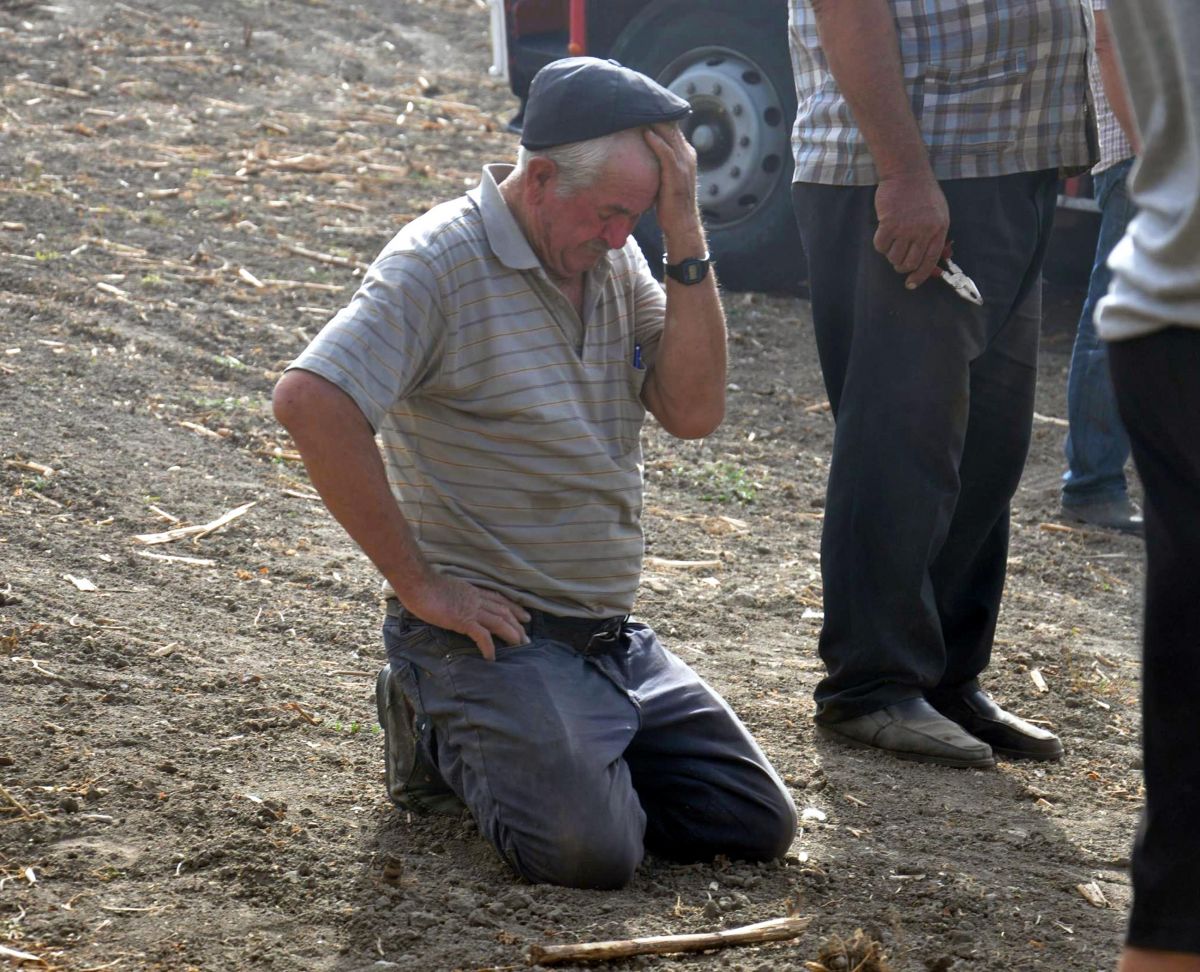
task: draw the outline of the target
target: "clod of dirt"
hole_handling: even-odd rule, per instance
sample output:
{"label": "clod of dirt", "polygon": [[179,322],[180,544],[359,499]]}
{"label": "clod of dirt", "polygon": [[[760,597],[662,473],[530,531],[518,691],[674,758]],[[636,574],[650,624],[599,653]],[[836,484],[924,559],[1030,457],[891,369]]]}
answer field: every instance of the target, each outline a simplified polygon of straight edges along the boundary
{"label": "clod of dirt", "polygon": [[340,77],[347,82],[352,83],[362,82],[365,78],[366,74],[366,68],[363,62],[356,58],[342,58],[338,64],[338,72]]}
{"label": "clod of dirt", "polygon": [[869,936],[860,929],[856,929],[849,940],[844,940],[837,935],[833,936],[823,944],[818,954],[817,961],[804,963],[808,972],[891,972],[891,968],[886,959],[882,944]]}

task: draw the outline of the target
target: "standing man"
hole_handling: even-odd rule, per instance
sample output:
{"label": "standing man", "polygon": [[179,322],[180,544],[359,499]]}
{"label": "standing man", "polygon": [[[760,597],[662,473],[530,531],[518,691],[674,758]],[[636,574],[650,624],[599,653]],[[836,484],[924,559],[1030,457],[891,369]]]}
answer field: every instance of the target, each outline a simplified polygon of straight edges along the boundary
{"label": "standing man", "polygon": [[[531,84],[517,165],[488,165],[477,188],[408,224],[378,256],[354,297],[292,365],[275,390],[275,413],[291,434],[326,505],[383,574],[389,596],[384,638],[389,663],[377,682],[377,704],[385,733],[388,792],[396,804],[414,809],[464,804],[500,855],[527,881],[612,889],[628,882],[647,850],[676,861],[782,856],[794,836],[797,814],[785,787],[730,706],[660,643],[652,628],[630,620],[643,554],[640,429],[648,409],[669,432],[684,438],[707,436],[724,418],[726,329],[696,201],[694,153],[676,124],[689,105],[645,76],[608,61],[573,57],[547,65]],[[666,240],[666,291],[654,280],[630,232],[653,206]]]}
{"label": "standing man", "polygon": [[1200,763],[1196,742],[1200,735],[1200,492],[1200,23],[1193,0],[1113,0],[1109,9],[1144,149],[1130,183],[1138,212],[1112,255],[1113,286],[1101,304],[1096,324],[1108,347],[1114,385],[1144,489],[1147,562],[1143,654],[1143,734],[1146,805],[1132,860],[1133,904],[1121,972],[1200,972]]}
{"label": "standing man", "polygon": [[[818,730],[825,736],[909,759],[965,767],[991,766],[996,755],[1054,760],[1064,752],[1057,737],[1000,709],[977,681],[989,661],[1006,569],[1010,502],[1018,485],[1030,439],[1041,305],[1040,268],[1051,227],[1059,173],[1082,170],[1092,159],[1087,67],[1091,13],[1084,0],[1033,0],[1024,4],[966,0],[792,0],[790,33],[799,104],[793,139],[796,164],[792,194],[810,271],[813,319],[824,380],[836,423],[821,544],[825,615],[819,650],[828,672],[816,689]],[[952,242],[954,259],[978,286],[980,307],[931,274]]]}
{"label": "standing man", "polygon": [[1093,0],[1096,30],[1096,56],[1089,76],[1096,107],[1101,158],[1092,171],[1094,196],[1101,213],[1100,231],[1086,299],[1078,324],[1068,378],[1067,401],[1069,428],[1064,447],[1068,468],[1063,477],[1061,504],[1064,517],[1095,526],[1141,535],[1144,519],[1129,497],[1124,467],[1130,453],[1129,439],[1119,415],[1109,371],[1106,347],[1097,335],[1094,317],[1099,300],[1108,292],[1111,276],[1107,260],[1114,246],[1122,238],[1135,210],[1126,185],[1139,141],[1109,26],[1105,0]]}

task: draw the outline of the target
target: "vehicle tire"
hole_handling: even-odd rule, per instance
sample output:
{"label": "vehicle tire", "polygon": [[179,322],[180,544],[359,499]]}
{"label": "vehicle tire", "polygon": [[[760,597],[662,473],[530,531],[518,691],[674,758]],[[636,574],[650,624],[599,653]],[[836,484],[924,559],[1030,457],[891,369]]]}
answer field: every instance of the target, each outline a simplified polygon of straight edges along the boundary
{"label": "vehicle tire", "polygon": [[[698,156],[698,196],[719,278],[726,289],[797,292],[807,273],[790,200],[790,183],[793,166],[789,137],[795,114],[795,93],[787,44],[786,3],[761,4],[756,16],[747,15],[748,2],[698,5],[691,0],[662,0],[647,7],[625,27],[611,48],[611,57],[652,77],[692,103],[693,113],[682,125]],[[653,268],[661,264],[661,233],[652,217],[644,220],[635,233]]]}

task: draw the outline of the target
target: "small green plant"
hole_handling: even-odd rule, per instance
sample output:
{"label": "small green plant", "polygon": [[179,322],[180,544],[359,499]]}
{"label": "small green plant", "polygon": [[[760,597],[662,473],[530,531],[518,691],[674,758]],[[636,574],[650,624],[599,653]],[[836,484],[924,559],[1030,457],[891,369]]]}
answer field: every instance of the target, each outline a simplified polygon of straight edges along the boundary
{"label": "small green plant", "polygon": [[52,250],[39,250],[35,251],[35,259],[42,262],[52,261],[61,258],[62,254],[58,251]]}
{"label": "small green plant", "polygon": [[161,275],[153,272],[145,273],[141,278],[142,284],[149,287],[154,287],[159,286],[163,283],[163,279]]}
{"label": "small green plant", "polygon": [[757,486],[744,469],[724,460],[705,465],[700,471],[700,483],[703,490],[702,499],[724,503],[737,502],[748,504],[755,502],[757,493]]}
{"label": "small green plant", "polygon": [[233,204],[228,198],[212,196],[199,196],[196,201],[198,206],[206,207],[221,210],[230,210]]}

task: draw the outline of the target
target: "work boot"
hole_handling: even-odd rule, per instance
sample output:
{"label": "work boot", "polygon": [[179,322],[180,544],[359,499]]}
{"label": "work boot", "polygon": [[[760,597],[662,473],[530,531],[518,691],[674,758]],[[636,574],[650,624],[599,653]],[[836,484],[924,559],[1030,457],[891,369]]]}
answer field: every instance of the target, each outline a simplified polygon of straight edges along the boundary
{"label": "work boot", "polygon": [[378,719],[384,734],[386,788],[389,799],[399,808],[420,814],[435,813],[456,816],[465,811],[464,805],[446,784],[427,755],[425,742],[432,734],[426,720],[417,718],[412,707],[393,674],[390,665],[385,664],[377,677],[376,696]]}

